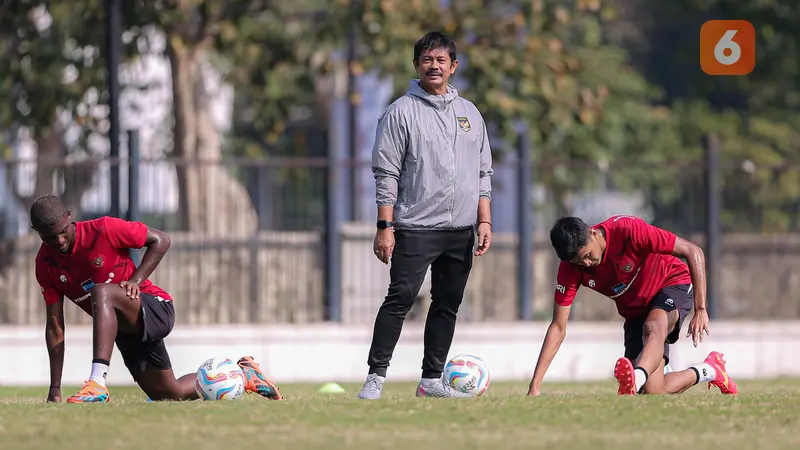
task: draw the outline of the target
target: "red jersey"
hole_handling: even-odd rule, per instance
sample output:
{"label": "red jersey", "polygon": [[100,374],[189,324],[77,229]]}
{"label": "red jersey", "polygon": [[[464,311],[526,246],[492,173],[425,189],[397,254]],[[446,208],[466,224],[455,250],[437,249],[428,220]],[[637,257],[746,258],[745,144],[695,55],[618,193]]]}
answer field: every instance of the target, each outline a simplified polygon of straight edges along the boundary
{"label": "red jersey", "polygon": [[[92,288],[98,283],[118,283],[129,280],[136,268],[128,249],[144,247],[148,230],[146,225],[140,222],[131,222],[111,217],[103,217],[95,220],[76,222],[75,243],[70,254],[62,254],[57,250],[42,244],[35,260],[36,277],[41,289],[45,303],[49,305],[58,302],[63,295],[92,316],[92,308],[89,299]],[[164,291],[147,279],[140,284],[140,291],[170,301],[171,297]]]}
{"label": "red jersey", "polygon": [[653,226],[639,218],[631,216],[616,216],[592,227],[596,229],[601,228],[605,231],[606,249],[600,264],[593,267],[581,267],[562,260],[558,269],[555,302],[563,306],[571,305],[580,286],[586,286],[614,300],[619,314],[626,319],[640,316],[657,292],[668,286],[692,283],[687,264],[671,254],[675,245],[676,237],[673,233]]}

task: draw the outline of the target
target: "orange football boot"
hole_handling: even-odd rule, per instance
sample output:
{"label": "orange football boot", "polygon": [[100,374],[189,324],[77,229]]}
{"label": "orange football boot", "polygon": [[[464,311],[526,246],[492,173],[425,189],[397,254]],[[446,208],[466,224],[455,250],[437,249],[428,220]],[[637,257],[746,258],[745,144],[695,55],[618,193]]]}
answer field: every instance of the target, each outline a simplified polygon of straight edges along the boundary
{"label": "orange football boot", "polygon": [[281,400],[283,399],[277,386],[272,381],[267,378],[253,358],[254,357],[246,356],[240,359],[238,363],[245,375],[245,390],[249,393],[255,393],[271,400]]}
{"label": "orange football boot", "polygon": [[104,403],[109,401],[109,392],[107,387],[100,384],[95,381],[90,379],[84,385],[77,393],[66,400],[67,403]]}

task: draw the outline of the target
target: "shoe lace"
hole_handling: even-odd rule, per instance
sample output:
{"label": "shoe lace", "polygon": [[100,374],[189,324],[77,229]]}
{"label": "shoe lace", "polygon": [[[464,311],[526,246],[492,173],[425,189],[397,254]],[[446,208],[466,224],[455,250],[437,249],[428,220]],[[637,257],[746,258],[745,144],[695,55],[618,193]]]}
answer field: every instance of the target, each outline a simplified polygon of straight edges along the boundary
{"label": "shoe lace", "polygon": [[365,388],[368,390],[380,390],[380,380],[376,375],[375,377],[371,377],[367,380]]}
{"label": "shoe lace", "polygon": [[91,380],[87,380],[84,385],[75,396],[82,396],[80,397],[89,396],[93,396],[97,394],[100,390],[98,386]]}

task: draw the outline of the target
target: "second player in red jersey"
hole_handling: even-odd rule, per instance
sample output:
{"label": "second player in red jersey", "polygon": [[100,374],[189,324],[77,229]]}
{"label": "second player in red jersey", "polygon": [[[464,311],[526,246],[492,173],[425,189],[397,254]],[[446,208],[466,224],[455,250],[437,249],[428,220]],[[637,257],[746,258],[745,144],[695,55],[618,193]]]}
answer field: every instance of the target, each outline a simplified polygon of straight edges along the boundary
{"label": "second player in red jersey", "polygon": [[578,265],[562,259],[557,274],[557,288],[554,299],[559,305],[566,306],[571,305],[580,285],[586,286],[614,300],[619,314],[625,318],[634,318],[639,316],[655,295],[665,286],[690,285],[692,281],[687,265],[672,254],[677,238],[674,234],[662,229],[651,226],[642,220],[631,216],[615,216],[593,227],[605,236],[605,249],[600,260],[589,253],[581,256],[592,258],[584,261],[586,265]]}
{"label": "second player in red jersey", "polygon": [[528,395],[538,395],[542,381],[564,338],[570,309],[579,288],[585,286],[613,300],[620,315],[625,318],[624,331],[625,356],[616,361],[614,373],[619,383],[619,394],[649,393],[654,394],[679,393],[700,382],[716,385],[722,393],[733,394],[739,392],[727,373],[722,355],[712,351],[704,362],[683,371],[665,374],[665,367],[669,362],[669,347],[678,340],[683,321],[694,308],[694,314],[688,329],[695,346],[708,332],[708,318],[705,307],[706,293],[704,258],[700,248],[668,231],[651,225],[639,218],[631,216],[616,216],[590,227],[578,217],[566,217],[558,220],[550,231],[551,243],[560,260],[555,293],[553,318],[546,334],[529,389]]}

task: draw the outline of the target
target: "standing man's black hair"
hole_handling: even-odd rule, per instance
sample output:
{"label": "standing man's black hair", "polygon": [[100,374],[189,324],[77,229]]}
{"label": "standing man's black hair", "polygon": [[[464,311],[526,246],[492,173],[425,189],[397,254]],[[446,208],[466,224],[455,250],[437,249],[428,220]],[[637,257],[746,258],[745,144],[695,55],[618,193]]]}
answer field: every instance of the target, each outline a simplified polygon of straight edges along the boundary
{"label": "standing man's black hair", "polygon": [[414,61],[418,63],[421,56],[424,52],[436,49],[447,49],[451,62],[456,60],[456,46],[455,41],[448,36],[438,31],[433,31],[428,33],[416,42],[414,49]]}
{"label": "standing man's black hair", "polygon": [[590,227],[581,219],[577,217],[562,217],[556,221],[550,231],[550,237],[551,243],[556,253],[560,260],[569,261],[576,257],[581,249],[589,243],[590,235]]}
{"label": "standing man's black hair", "polygon": [[32,228],[36,230],[45,230],[55,225],[65,216],[69,213],[60,198],[54,195],[45,195],[35,200],[30,209],[30,218]]}

